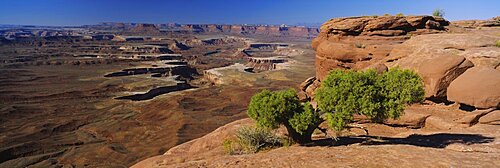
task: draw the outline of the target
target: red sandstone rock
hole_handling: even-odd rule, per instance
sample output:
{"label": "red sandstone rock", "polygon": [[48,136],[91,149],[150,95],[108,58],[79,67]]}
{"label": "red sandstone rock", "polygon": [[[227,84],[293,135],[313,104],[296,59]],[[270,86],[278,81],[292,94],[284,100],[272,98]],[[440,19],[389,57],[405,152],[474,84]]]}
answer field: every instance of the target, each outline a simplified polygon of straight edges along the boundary
{"label": "red sandstone rock", "polygon": [[403,115],[398,119],[397,120],[391,119],[388,120],[383,123],[396,126],[403,126],[411,128],[421,128],[425,126],[425,120],[431,115],[427,114],[422,114],[421,112],[410,109],[406,109],[408,110],[405,110]]}
{"label": "red sandstone rock", "polygon": [[474,67],[468,70],[452,82],[448,88],[447,96],[449,100],[473,106],[477,108],[496,108],[500,107],[500,70],[489,68]]}
{"label": "red sandstone rock", "polygon": [[494,68],[500,64],[500,48],[496,47],[484,47],[492,44],[497,38],[482,34],[431,34],[427,35],[421,35],[413,37],[392,50],[389,57],[384,60],[389,67],[401,67],[415,70],[424,80],[426,92],[426,97],[435,97],[443,99],[446,97],[446,89],[450,83],[467,69],[473,66]]}
{"label": "red sandstone rock", "polygon": [[[379,16],[377,17],[361,17],[339,18],[329,20],[321,26],[321,31],[317,38],[312,41],[312,46],[316,51],[316,76],[320,81],[331,69],[363,69],[377,62],[381,62],[384,58],[388,56],[394,46],[408,39],[407,34],[415,32],[424,33],[435,33],[442,29],[449,23],[441,18],[429,16],[409,16],[405,17],[391,16]],[[418,31],[422,29],[431,30],[433,31]]]}
{"label": "red sandstone rock", "polygon": [[500,110],[497,110],[493,111],[483,116],[479,119],[479,123],[484,124],[500,125]]}

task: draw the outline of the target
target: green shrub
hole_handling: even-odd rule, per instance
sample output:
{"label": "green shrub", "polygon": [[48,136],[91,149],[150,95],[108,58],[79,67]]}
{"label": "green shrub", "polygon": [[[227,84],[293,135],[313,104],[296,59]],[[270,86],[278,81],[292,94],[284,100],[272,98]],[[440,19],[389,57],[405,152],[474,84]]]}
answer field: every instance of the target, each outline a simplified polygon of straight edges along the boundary
{"label": "green shrub", "polygon": [[280,91],[272,92],[268,90],[264,90],[257,94],[252,97],[248,109],[248,116],[256,121],[257,126],[265,128],[270,128],[274,129],[279,127],[279,125],[288,122],[289,118],[293,117],[294,113],[300,111],[301,107],[299,100],[296,93],[293,89],[289,89]]}
{"label": "green shrub", "polygon": [[381,122],[389,118],[398,118],[403,111],[406,104],[422,101],[424,93],[422,80],[417,74],[409,70],[392,69],[387,72],[379,75],[373,70],[356,72],[354,71],[334,70],[329,73],[319,89],[316,92],[315,97],[318,102],[318,107],[320,111],[325,113],[326,120],[331,128],[339,131],[346,127],[353,119],[353,114],[358,114],[366,116],[375,122]]}
{"label": "green shrub", "polygon": [[500,40],[497,40],[495,44],[496,47],[500,47]]}
{"label": "green shrub", "polygon": [[366,46],[360,43],[356,43],[355,46],[357,48],[365,48]]}
{"label": "green shrub", "polygon": [[282,146],[281,138],[277,136],[269,130],[267,129],[256,127],[242,127],[237,131],[236,136],[238,140],[239,144],[246,153],[255,153],[261,150],[266,149],[278,147]]}
{"label": "green shrub", "polygon": [[319,116],[307,102],[304,106],[299,102],[297,94],[293,89],[272,92],[267,90],[264,90],[253,96],[248,108],[248,113],[249,117],[256,121],[258,127],[273,129],[277,128],[281,125],[283,125],[287,128],[288,134],[295,142],[302,143],[310,142],[312,133],[314,130],[322,121]]}
{"label": "green shrub", "polygon": [[320,117],[318,113],[314,111],[314,109],[309,103],[305,103],[303,110],[304,109],[302,113],[295,113],[292,118],[289,119],[289,123],[292,128],[298,133],[302,135],[302,134],[306,134],[309,128],[314,127],[314,124],[320,122]]}
{"label": "green shrub", "polygon": [[281,140],[283,148],[284,147],[289,147],[293,145],[294,143],[294,142],[291,138],[287,137],[283,137]]}
{"label": "green shrub", "polygon": [[[423,83],[421,78],[413,71],[394,68],[385,73],[379,74],[373,70],[363,71],[354,71],[334,70],[329,73],[319,89],[317,89],[315,98],[318,103],[319,112],[312,108],[309,103],[301,104],[298,99],[296,92],[292,89],[272,92],[267,90],[264,90],[253,96],[249,105],[248,112],[249,117],[256,121],[258,128],[264,130],[277,128],[281,125],[285,126],[288,132],[288,136],[295,142],[303,144],[311,141],[311,137],[315,129],[325,120],[328,122],[329,126],[337,131],[344,129],[353,119],[353,115],[357,114],[366,116],[374,122],[382,122],[389,118],[398,118],[403,112],[406,104],[419,102],[423,100],[424,96]],[[275,144],[270,146],[274,146],[278,140],[271,138],[256,138],[259,137],[270,137],[265,134],[260,132],[256,135],[250,135],[248,128],[241,131],[239,131],[237,136],[244,149],[251,151],[257,151],[269,144]],[[320,112],[325,115],[320,116]],[[269,141],[264,139],[274,139]]]}
{"label": "green shrub", "polygon": [[399,13],[395,15],[398,17],[404,17],[404,14],[403,13]]}
{"label": "green shrub", "polygon": [[235,147],[234,146],[234,142],[232,140],[228,139],[227,139],[223,141],[223,148],[225,153],[232,155],[236,153]]}
{"label": "green shrub", "polygon": [[436,9],[434,10],[432,15],[438,17],[444,17],[445,13],[443,10],[439,9]]}

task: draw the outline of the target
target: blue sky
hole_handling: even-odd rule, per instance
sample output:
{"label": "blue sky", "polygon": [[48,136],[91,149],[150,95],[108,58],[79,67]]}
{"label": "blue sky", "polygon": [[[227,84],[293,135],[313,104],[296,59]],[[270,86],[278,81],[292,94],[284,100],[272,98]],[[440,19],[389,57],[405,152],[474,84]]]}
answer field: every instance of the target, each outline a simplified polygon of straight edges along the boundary
{"label": "blue sky", "polygon": [[386,13],[393,14],[401,13],[418,15],[423,14],[430,14],[437,8],[445,10],[447,20],[486,19],[500,15],[500,0],[342,0],[217,0],[0,0],[0,24],[58,25],[71,25],[94,24],[100,22],[130,22],[153,23],[166,23],[170,22],[185,23],[265,24],[321,23],[333,17],[368,15],[382,15]]}

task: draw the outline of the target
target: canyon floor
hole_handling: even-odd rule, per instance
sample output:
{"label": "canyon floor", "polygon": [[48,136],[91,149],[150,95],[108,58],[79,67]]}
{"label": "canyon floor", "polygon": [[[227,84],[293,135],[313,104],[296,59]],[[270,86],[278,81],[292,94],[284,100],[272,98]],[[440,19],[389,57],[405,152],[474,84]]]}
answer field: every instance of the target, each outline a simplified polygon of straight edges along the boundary
{"label": "canyon floor", "polygon": [[[17,63],[4,63],[0,69],[0,125],[0,167],[127,167],[152,156],[158,155],[177,145],[202,136],[232,121],[245,118],[247,104],[251,96],[262,89],[278,89],[295,86],[308,77],[314,75],[312,50],[305,40],[297,40],[295,48],[305,52],[289,58],[291,62],[287,68],[268,70],[252,73],[229,70],[222,71],[227,82],[216,86],[200,75],[195,75],[189,81],[190,88],[170,91],[137,101],[116,98],[137,94],[147,94],[148,90],[166,86],[174,86],[179,82],[171,77],[150,77],[151,74],[104,77],[108,74],[131,68],[149,67],[158,61],[143,61],[115,60],[108,63],[83,62],[90,59],[81,59],[73,57],[57,57],[48,61],[60,61],[55,63],[36,63],[32,61]],[[236,50],[224,49],[224,45],[233,48],[232,44],[204,45],[187,50],[185,54],[201,55],[213,49],[220,48],[220,52],[195,61],[203,62],[196,66],[201,75],[204,70],[230,65],[231,61],[214,58],[220,55],[232,55]],[[20,44],[12,46],[3,46],[4,59],[18,57],[11,50],[21,51],[30,47]],[[225,37],[218,35],[203,35],[199,39]],[[259,41],[272,40],[263,38],[252,40]],[[82,64],[75,65],[74,60],[80,60]],[[245,47],[240,43],[234,43],[238,47]],[[60,51],[66,50],[54,45]]]}

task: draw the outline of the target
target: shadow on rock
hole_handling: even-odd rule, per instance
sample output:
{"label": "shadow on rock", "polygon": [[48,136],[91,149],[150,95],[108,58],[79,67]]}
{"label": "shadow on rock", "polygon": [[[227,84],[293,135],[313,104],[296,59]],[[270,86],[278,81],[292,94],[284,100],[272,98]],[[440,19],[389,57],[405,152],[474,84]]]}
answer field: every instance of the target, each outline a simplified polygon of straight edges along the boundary
{"label": "shadow on rock", "polygon": [[383,137],[371,136],[347,137],[340,137],[336,142],[332,139],[322,139],[316,140],[309,144],[304,146],[345,146],[354,144],[367,145],[410,145],[422,147],[440,148],[444,148],[449,145],[456,143],[469,145],[473,144],[477,144],[493,142],[495,138],[491,137],[487,137],[482,135],[476,134],[463,134],[441,133],[436,134],[426,135],[414,134],[404,138]]}
{"label": "shadow on rock", "polygon": [[178,83],[177,85],[173,86],[168,86],[156,88],[151,90],[146,93],[142,94],[138,94],[127,96],[119,97],[114,99],[123,99],[135,101],[139,101],[152,99],[157,96],[164,94],[170,93],[171,92],[180,91],[193,88],[197,88],[186,83]]}

